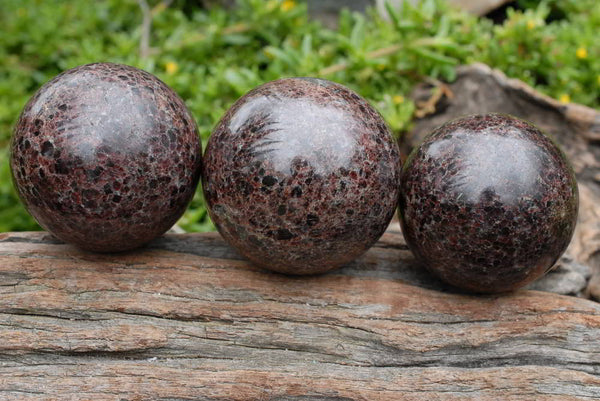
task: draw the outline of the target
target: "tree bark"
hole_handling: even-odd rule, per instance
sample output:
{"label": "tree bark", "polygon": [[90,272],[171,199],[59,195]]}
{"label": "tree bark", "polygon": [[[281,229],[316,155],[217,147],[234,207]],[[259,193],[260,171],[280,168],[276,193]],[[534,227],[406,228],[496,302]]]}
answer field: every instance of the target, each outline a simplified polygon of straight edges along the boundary
{"label": "tree bark", "polygon": [[588,300],[545,292],[522,290],[511,294],[488,296],[465,295],[443,285],[414,262],[395,223],[374,248],[349,266],[322,276],[292,277],[263,271],[240,258],[216,233],[167,235],[140,250],[118,254],[92,254],[61,243],[45,233],[0,233],[0,400],[247,400],[307,401],[312,400],[592,400],[600,396],[600,304]]}

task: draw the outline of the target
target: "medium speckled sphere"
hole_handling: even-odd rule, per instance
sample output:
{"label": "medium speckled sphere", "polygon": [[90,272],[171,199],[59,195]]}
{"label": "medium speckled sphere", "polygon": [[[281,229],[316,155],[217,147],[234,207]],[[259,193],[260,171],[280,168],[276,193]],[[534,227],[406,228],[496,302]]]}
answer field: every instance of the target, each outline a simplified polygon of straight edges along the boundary
{"label": "medium speckled sphere", "polygon": [[62,73],[44,85],[26,105],[16,126],[11,145],[11,169],[16,188],[27,209],[40,225],[60,239],[87,250],[102,252],[122,251],[135,248],[162,234],[172,226],[182,214],[193,195],[199,179],[201,163],[201,146],[195,122],[181,99],[166,85],[151,74],[129,66],[106,63],[82,65]]}
{"label": "medium speckled sphere", "polygon": [[474,292],[494,293],[517,289],[540,277],[550,270],[569,244],[577,220],[578,196],[575,176],[566,158],[556,145],[535,126],[508,115],[488,114],[467,117],[452,121],[436,129],[411,153],[402,170],[400,206],[401,224],[406,241],[413,252],[432,272],[450,284]]}
{"label": "medium speckled sphere", "polygon": [[243,255],[259,266],[289,274],[310,274],[323,272],[346,264],[365,252],[384,232],[394,213],[397,204],[400,167],[399,150],[383,119],[364,99],[345,87],[329,81],[311,78],[289,78],[267,83],[253,90],[238,100],[220,121],[209,139],[204,157],[203,187],[211,218],[224,238]]}

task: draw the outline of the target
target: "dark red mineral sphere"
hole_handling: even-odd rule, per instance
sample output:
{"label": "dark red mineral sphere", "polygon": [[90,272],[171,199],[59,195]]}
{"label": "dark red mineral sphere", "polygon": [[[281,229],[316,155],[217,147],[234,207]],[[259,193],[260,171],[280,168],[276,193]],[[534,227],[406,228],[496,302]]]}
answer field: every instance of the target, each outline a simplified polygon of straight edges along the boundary
{"label": "dark red mineral sphere", "polygon": [[201,160],[201,147],[195,122],[181,99],[167,86],[151,74],[129,66],[105,63],[80,66],[62,73],[44,85],[26,105],[16,126],[11,146],[11,169],[16,188],[27,209],[41,226],[59,238],[84,249],[101,252],[120,251],[138,247],[168,230],[182,214],[193,195],[199,179]]}
{"label": "dark red mineral sphere", "polygon": [[288,274],[309,274],[327,271],[351,261],[363,253],[382,235],[394,213],[398,196],[400,161],[398,147],[380,115],[363,99],[352,91],[336,83],[314,78],[291,78],[267,83],[251,91],[236,102],[217,125],[209,140],[205,154],[203,171],[204,191],[211,218],[224,238],[242,254],[259,266]]}
{"label": "dark red mineral sphere", "polygon": [[400,204],[401,224],[406,241],[413,252],[434,274],[451,284],[473,292],[502,292],[516,289],[540,277],[550,270],[569,244],[576,222],[578,206],[577,184],[571,167],[560,149],[535,126],[508,115],[489,114],[468,117],[452,121],[436,129],[411,153],[402,170]]}

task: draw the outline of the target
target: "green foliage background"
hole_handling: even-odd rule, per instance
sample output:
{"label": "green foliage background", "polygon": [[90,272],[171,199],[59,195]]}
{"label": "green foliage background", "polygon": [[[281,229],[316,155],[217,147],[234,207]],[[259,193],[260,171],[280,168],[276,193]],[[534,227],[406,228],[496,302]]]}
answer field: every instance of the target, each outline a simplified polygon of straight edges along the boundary
{"label": "green foliage background", "polygon": [[[519,0],[519,10],[508,10],[507,19],[499,26],[484,18],[476,18],[451,8],[441,0],[422,0],[415,8],[407,3],[400,11],[388,8],[390,22],[371,12],[367,16],[342,12],[338,30],[329,30],[309,20],[305,3],[289,0],[239,0],[237,8],[200,7],[198,2],[179,0],[165,8],[160,1],[149,1],[153,16],[149,57],[141,58],[139,48],[142,14],[136,0],[69,1],[65,0],[1,0],[0,5],[0,203],[0,231],[29,230],[39,228],[20,204],[12,187],[8,162],[8,146],[12,129],[26,100],[45,82],[64,70],[85,63],[107,61],[129,64],[146,70],[158,76],[179,93],[186,102],[197,120],[204,145],[212,128],[229,105],[250,89],[266,81],[289,76],[320,76],[347,85],[371,101],[398,135],[409,127],[416,106],[407,98],[411,88],[426,77],[453,81],[457,64],[482,61],[530,84],[562,101],[575,101],[595,107],[600,105],[600,43],[597,32],[600,21],[600,3],[595,0]],[[200,190],[179,225],[189,231],[211,230]]]}

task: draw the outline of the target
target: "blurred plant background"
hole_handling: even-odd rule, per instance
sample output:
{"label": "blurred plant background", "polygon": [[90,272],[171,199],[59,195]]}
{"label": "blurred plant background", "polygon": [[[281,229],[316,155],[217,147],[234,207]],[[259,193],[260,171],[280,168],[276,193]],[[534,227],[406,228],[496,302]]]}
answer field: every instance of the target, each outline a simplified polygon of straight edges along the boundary
{"label": "blurred plant background", "polygon": [[[578,102],[594,107],[600,107],[600,45],[597,30],[600,25],[600,3],[596,0],[517,0],[491,18],[473,16],[450,6],[442,0],[422,0],[404,4],[400,9],[388,6],[386,19],[372,9],[365,14],[342,10],[336,28],[326,28],[309,17],[306,4],[298,0],[238,0],[235,6],[224,6],[228,1],[174,0],[101,0],[92,2],[60,0],[0,0],[0,173],[0,232],[40,229],[21,205],[13,189],[10,176],[8,147],[12,128],[28,98],[44,83],[62,71],[85,63],[108,61],[128,64],[147,70],[165,81],[185,100],[197,120],[204,145],[217,120],[231,104],[248,90],[266,81],[292,76],[313,76],[327,78],[347,85],[368,99],[382,114],[397,135],[409,129],[418,108],[409,97],[412,88],[419,82],[453,81],[456,65],[478,61],[484,62],[528,83],[563,102]],[[205,231],[213,228],[208,218],[200,190],[178,225],[187,231]]]}

